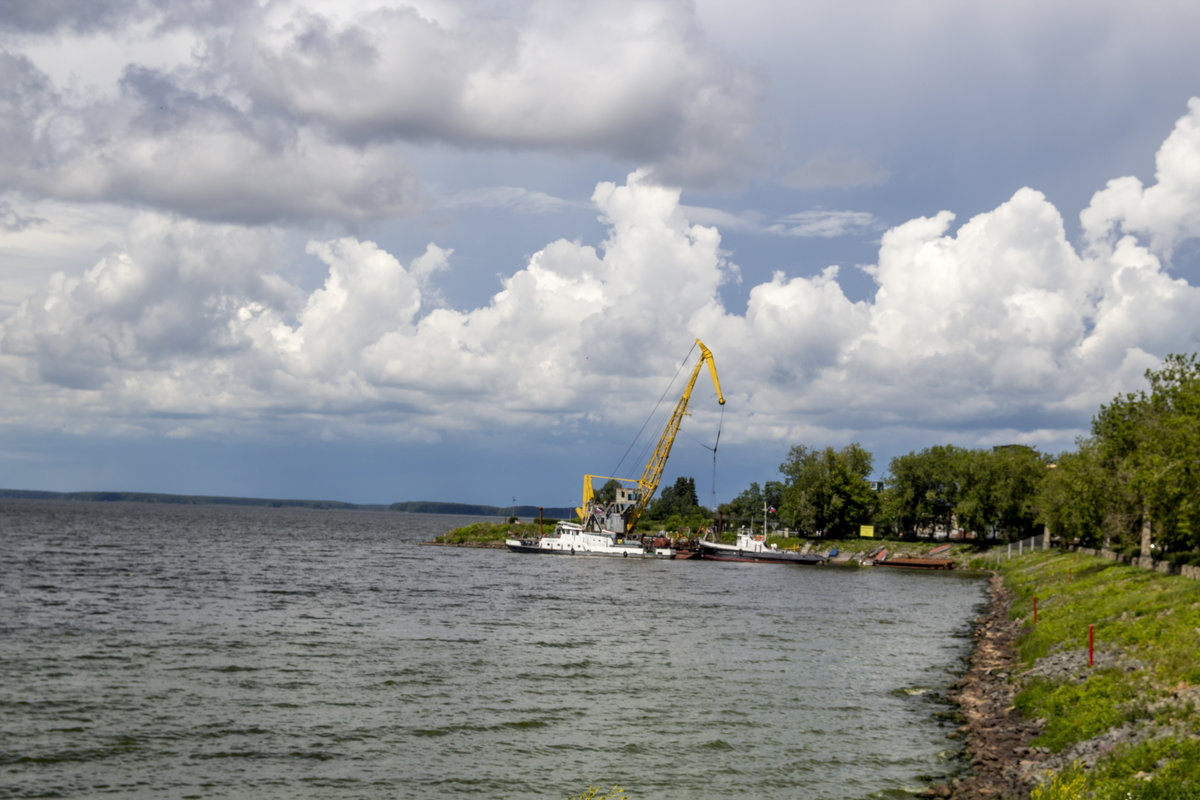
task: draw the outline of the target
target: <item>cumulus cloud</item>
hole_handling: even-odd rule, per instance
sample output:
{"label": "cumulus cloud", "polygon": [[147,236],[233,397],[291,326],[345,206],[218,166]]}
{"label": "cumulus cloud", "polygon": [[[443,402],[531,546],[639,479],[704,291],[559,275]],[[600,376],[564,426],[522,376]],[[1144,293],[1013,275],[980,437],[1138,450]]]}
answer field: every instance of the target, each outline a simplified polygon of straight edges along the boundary
{"label": "cumulus cloud", "polygon": [[[422,184],[401,146],[513,150],[599,157],[652,168],[658,179],[681,185],[707,185],[738,179],[758,155],[751,139],[760,86],[757,77],[711,45],[685,2],[609,0],[576,8],[544,0],[530,0],[484,8],[456,3],[284,0],[264,4],[217,0],[197,4],[110,0],[96,3],[9,3],[0,14],[0,28],[19,33],[0,51],[1,175],[7,187],[37,197],[158,208],[208,221],[251,223],[328,220],[354,225],[412,215],[428,207]],[[105,36],[104,61],[122,58],[121,41],[134,42],[116,85],[97,85],[111,69],[51,78],[30,54],[50,64],[62,50],[94,45]],[[178,51],[173,60],[154,50],[155,41]],[[521,208],[551,199],[528,195]],[[154,64],[131,60],[154,52]]]}
{"label": "cumulus cloud", "polygon": [[77,278],[56,272],[44,289],[27,299],[4,324],[0,351],[29,359],[41,381],[73,389],[98,389],[127,374],[171,372],[177,358],[218,361],[248,344],[235,324],[241,309],[265,303],[282,310],[297,299],[294,291],[273,273],[259,270],[272,261],[273,237],[234,226],[209,226],[146,214],[132,222],[125,246],[108,254]]}
{"label": "cumulus cloud", "polygon": [[398,216],[425,205],[421,187],[402,162],[384,149],[362,151],[326,140],[309,130],[292,128],[269,118],[251,115],[224,97],[189,89],[175,76],[145,69],[126,69],[118,99],[72,108],[27,57],[0,54],[0,75],[6,78],[0,93],[0,107],[7,112],[0,136],[6,147],[0,171],[9,187],[33,196],[73,201],[119,203],[170,210],[199,219],[256,223],[315,218],[356,222]]}
{"label": "cumulus cloud", "polygon": [[433,140],[468,146],[537,148],[563,152],[597,152],[654,165],[669,181],[704,181],[726,177],[750,156],[750,121],[755,109],[757,79],[707,43],[688,4],[615,0],[576,6],[536,0],[517,4],[503,14],[474,13],[453,5],[432,13],[419,5],[365,4],[354,13],[324,14],[299,4],[277,3],[253,24],[240,27],[229,50],[232,68],[255,103],[333,130],[352,141]]}
{"label": "cumulus cloud", "polygon": [[1080,251],[1067,240],[1061,213],[1039,192],[1023,187],[1000,205],[957,226],[950,211],[910,220],[883,233],[877,262],[867,268],[877,286],[872,300],[849,300],[834,266],[809,276],[780,272],[750,290],[745,313],[733,313],[721,303],[721,286],[736,275],[716,229],[690,220],[679,193],[636,171],[623,184],[600,183],[591,198],[609,231],[602,243],[551,241],[508,277],[485,306],[456,310],[437,303],[437,280],[453,268],[453,253],[434,244],[406,264],[377,244],[354,236],[311,242],[306,253],[327,267],[323,285],[306,293],[261,267],[279,260],[268,232],[146,215],[127,240],[79,277],[60,274],[0,326],[0,363],[23,388],[17,402],[28,424],[58,425],[63,407],[89,414],[129,412],[152,430],[163,416],[189,415],[188,431],[236,424],[237,420],[317,418],[346,436],[369,429],[398,437],[426,438],[466,427],[535,425],[544,432],[578,419],[625,421],[639,417],[692,339],[701,337],[716,354],[724,388],[742,419],[734,438],[772,442],[891,435],[903,428],[935,441],[952,431],[971,430],[979,445],[1015,440],[1067,447],[1098,405],[1130,386],[1166,352],[1192,349],[1200,336],[1200,289],[1169,274],[1168,245],[1193,232],[1197,175],[1184,155],[1200,147],[1200,127],[1181,123],[1160,151],[1158,183],[1129,198],[1104,189],[1084,216],[1091,234]]}
{"label": "cumulus cloud", "polygon": [[84,31],[110,28],[134,18],[140,4],[129,0],[95,0],[85,3],[79,3],[72,0],[9,0],[0,6],[0,30],[43,33],[66,29]]}
{"label": "cumulus cloud", "polygon": [[1102,249],[1112,247],[1113,239],[1124,233],[1145,236],[1156,251],[1169,255],[1179,241],[1200,236],[1200,98],[1193,98],[1188,103],[1189,113],[1180,119],[1156,156],[1156,184],[1145,188],[1137,177],[1127,176],[1110,181],[1105,189],[1095,194],[1088,208],[1081,213],[1081,222],[1090,243]]}

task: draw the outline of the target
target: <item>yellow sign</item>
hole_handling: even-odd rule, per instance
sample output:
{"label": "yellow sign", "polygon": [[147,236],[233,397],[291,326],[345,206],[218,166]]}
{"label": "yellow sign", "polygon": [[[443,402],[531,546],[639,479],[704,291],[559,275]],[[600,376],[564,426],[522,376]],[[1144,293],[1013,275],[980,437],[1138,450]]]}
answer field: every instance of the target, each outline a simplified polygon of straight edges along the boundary
{"label": "yellow sign", "polygon": [[860,537],[865,538],[874,538],[874,527],[870,525],[861,525],[860,528]]}

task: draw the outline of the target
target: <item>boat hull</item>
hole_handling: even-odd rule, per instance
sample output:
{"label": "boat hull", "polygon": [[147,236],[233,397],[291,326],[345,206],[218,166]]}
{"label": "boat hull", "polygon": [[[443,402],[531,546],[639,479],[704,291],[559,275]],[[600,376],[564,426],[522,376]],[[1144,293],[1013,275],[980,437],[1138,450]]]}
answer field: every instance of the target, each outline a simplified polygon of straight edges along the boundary
{"label": "boat hull", "polygon": [[770,550],[754,551],[739,549],[735,547],[715,547],[701,543],[699,554],[700,558],[706,560],[803,565],[818,565],[826,563],[826,557],[816,554],[805,554],[787,551],[774,551]]}
{"label": "boat hull", "polygon": [[939,558],[909,557],[898,557],[874,562],[878,566],[886,566],[913,569],[942,570],[949,570],[954,569],[954,563],[951,559]]}
{"label": "boat hull", "polygon": [[675,552],[669,547],[657,548],[644,546],[641,540],[606,531],[587,531],[576,525],[560,523],[553,534],[535,538],[516,539],[512,538],[505,540],[506,547],[513,552],[554,555],[619,557],[624,558],[672,558]]}
{"label": "boat hull", "polygon": [[628,547],[620,546],[609,548],[592,548],[574,547],[568,545],[561,547],[547,547],[525,541],[515,540],[506,540],[506,547],[512,552],[551,555],[580,556],[596,556],[630,558],[670,558],[674,556],[644,550],[640,545],[636,547]]}

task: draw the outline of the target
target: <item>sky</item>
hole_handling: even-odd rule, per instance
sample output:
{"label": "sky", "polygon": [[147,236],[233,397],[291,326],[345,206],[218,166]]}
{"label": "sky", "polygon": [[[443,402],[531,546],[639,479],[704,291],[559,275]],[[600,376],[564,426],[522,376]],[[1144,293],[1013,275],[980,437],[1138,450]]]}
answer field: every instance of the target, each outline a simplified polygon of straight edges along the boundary
{"label": "sky", "polygon": [[1102,403],[1139,388],[1165,355],[1200,351],[1200,6],[1190,0],[1059,0],[874,2],[431,0],[9,0],[0,6],[0,487],[58,491],[117,490],[386,503],[413,500],[557,506],[577,504],[584,473],[636,478],[696,359],[697,338],[713,351],[725,406],[704,370],[662,480],[694,476],[701,503],[726,502],[755,482],[775,481],[791,447],[865,446],[882,478],[892,457],[946,443],[975,449],[1019,442],[1051,455],[1074,448]]}

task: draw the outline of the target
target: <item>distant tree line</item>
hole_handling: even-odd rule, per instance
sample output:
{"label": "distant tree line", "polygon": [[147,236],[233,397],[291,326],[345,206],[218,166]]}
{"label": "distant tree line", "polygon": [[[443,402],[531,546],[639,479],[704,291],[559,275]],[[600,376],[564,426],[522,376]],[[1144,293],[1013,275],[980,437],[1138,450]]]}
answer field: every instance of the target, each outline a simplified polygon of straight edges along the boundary
{"label": "distant tree line", "polygon": [[159,493],[112,491],[57,492],[45,491],[0,489],[0,498],[40,500],[64,500],[88,502],[127,502],[178,505],[216,505],[258,507],[327,509],[383,509],[383,505],[367,505],[325,500],[283,499],[186,495]]}
{"label": "distant tree line", "polygon": [[952,531],[969,532],[980,538],[1010,541],[1046,531],[1064,540],[1094,546],[1106,546],[1146,555],[1175,554],[1172,560],[1200,560],[1200,500],[1200,366],[1193,356],[1168,355],[1159,369],[1147,371],[1148,388],[1117,397],[1094,416],[1089,435],[1078,439],[1076,449],[1051,456],[1019,444],[977,450],[941,444],[893,458],[882,483],[872,483],[873,456],[856,442],[839,449],[794,445],[779,468],[783,480],[755,483],[713,513],[696,503],[694,480],[681,477],[647,509],[647,521],[710,524],[717,515],[733,525],[769,520],[771,525],[795,529],[809,536],[845,537],[857,535],[863,524],[898,538]]}
{"label": "distant tree line", "polygon": [[543,518],[572,518],[575,513],[574,508],[560,507],[542,507],[527,505],[500,506],[433,501],[407,501],[390,504],[388,510],[412,513],[451,514],[471,516],[498,516],[509,517],[514,516],[521,519],[537,519],[540,511]]}

